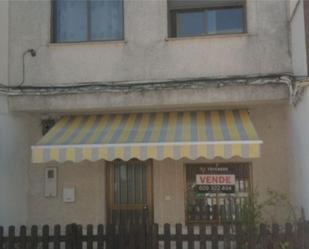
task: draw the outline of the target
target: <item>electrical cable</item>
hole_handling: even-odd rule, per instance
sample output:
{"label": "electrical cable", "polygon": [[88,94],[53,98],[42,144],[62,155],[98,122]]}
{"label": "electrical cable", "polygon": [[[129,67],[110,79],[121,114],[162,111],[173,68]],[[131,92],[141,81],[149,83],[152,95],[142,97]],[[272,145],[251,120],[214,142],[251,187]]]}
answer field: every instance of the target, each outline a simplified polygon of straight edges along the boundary
{"label": "electrical cable", "polygon": [[281,74],[279,75],[271,75],[249,76],[236,76],[217,78],[206,78],[176,79],[159,81],[129,82],[109,82],[111,83],[93,82],[83,83],[71,85],[65,84],[53,86],[36,86],[32,85],[22,86],[24,80],[17,86],[11,86],[0,85],[0,87],[13,91],[18,92],[22,90],[31,93],[43,94],[54,93],[54,94],[66,92],[66,93],[83,92],[87,92],[95,90],[118,92],[139,91],[183,88],[201,88],[207,86],[223,87],[229,85],[254,85],[275,84],[279,83],[286,84],[291,88],[295,78],[289,74]]}
{"label": "electrical cable", "polygon": [[24,84],[25,80],[25,57],[28,53],[33,57],[37,56],[36,55],[36,51],[33,49],[29,49],[25,51],[24,52],[22,56],[22,81],[16,86],[19,88]]}

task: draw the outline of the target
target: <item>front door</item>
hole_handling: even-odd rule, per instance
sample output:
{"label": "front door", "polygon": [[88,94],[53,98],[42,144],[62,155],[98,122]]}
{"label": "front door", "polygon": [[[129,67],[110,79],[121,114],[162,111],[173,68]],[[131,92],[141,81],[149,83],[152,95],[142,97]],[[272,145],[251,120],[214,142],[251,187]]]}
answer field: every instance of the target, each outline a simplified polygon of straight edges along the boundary
{"label": "front door", "polygon": [[144,222],[152,222],[152,174],[151,161],[141,162],[143,161],[133,160],[126,162],[117,159],[116,161],[108,163],[107,170],[107,186],[108,208],[108,222],[114,224],[140,224]]}

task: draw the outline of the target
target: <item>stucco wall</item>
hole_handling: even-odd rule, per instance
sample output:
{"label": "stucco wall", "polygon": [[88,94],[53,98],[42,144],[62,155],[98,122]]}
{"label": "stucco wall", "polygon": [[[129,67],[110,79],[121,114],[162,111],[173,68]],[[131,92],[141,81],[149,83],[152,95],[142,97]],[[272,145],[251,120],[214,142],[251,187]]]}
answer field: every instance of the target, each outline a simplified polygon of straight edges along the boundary
{"label": "stucco wall", "polygon": [[[44,167],[38,164],[30,166],[29,171],[29,224],[67,224],[75,222],[82,224],[94,224],[105,223],[106,216],[105,218],[106,211],[105,206],[106,202],[105,197],[105,164],[104,160],[93,163],[89,162],[75,163],[65,163],[61,164],[55,163],[50,163],[46,166],[56,166],[58,169],[58,192],[57,197],[44,198]],[[76,190],[75,203],[64,203],[62,197],[63,186],[74,186]]]}
{"label": "stucco wall", "polygon": [[[6,96],[0,95],[0,224],[4,226],[17,224],[25,224],[27,220],[28,210],[27,200],[28,176],[28,172],[27,170],[30,158],[30,140],[31,135],[27,132],[25,132],[33,121],[28,115],[14,114],[8,112],[8,100]],[[0,84],[8,84],[8,78],[9,34],[9,2],[4,0],[5,1],[0,1],[0,28],[1,32],[0,41]]]}
{"label": "stucco wall", "polygon": [[295,4],[293,0],[294,5],[292,7],[292,12],[291,21],[290,23],[291,27],[291,47],[292,59],[293,71],[296,76],[303,76],[307,75],[307,66],[306,45],[305,36],[304,13],[304,5],[302,0],[300,0],[298,4]]}
{"label": "stucco wall", "polygon": [[5,226],[17,224],[26,224],[28,213],[27,193],[28,187],[28,166],[30,162],[30,148],[32,140],[32,134],[31,130],[35,129],[36,120],[33,116],[22,114],[13,114],[8,112],[7,107],[7,101],[5,97],[0,96],[0,191],[0,224]]}
{"label": "stucco wall", "polygon": [[9,54],[8,56],[9,46],[9,33],[8,29],[9,25],[9,5],[8,1],[3,0],[5,1],[0,1],[0,28],[1,32],[0,43],[0,84],[7,84],[8,82],[8,60]]}
{"label": "stucco wall", "polygon": [[309,215],[309,198],[308,194],[309,184],[308,180],[309,172],[309,155],[308,151],[309,145],[309,134],[308,130],[309,114],[309,89],[306,89],[302,98],[302,100],[297,107],[291,107],[289,115],[291,136],[292,161],[290,171],[289,173],[290,177],[291,195],[297,203],[303,207],[307,218]]}
{"label": "stucco wall", "polygon": [[66,83],[104,81],[157,80],[161,79],[235,75],[260,74],[291,72],[291,63],[289,54],[287,22],[288,18],[287,3],[281,0],[265,1],[253,0],[247,1],[248,34],[242,35],[227,35],[197,38],[167,39],[167,0],[162,1],[130,0],[124,2],[125,42],[108,42],[65,44],[50,44],[50,1],[11,1],[10,6],[10,63],[9,73],[11,86],[21,81],[22,64],[21,55],[27,48],[33,48],[38,51],[37,58],[26,57],[26,84],[47,85]]}
{"label": "stucco wall", "polygon": [[[309,134],[308,130],[309,114],[309,92],[307,88],[297,106],[290,106],[289,111],[289,126],[291,146],[289,152],[291,161],[289,169],[290,192],[294,202],[303,207],[307,218],[309,214],[309,202],[308,193],[309,186],[307,178],[309,174],[309,156],[308,152],[309,144]],[[293,3],[294,8],[292,13],[295,13],[291,21],[291,43],[293,67],[294,74],[297,76],[303,76],[308,75],[307,67],[306,48],[305,34],[304,15],[304,5],[302,0],[300,0],[298,5]]]}
{"label": "stucco wall", "polygon": [[[57,223],[64,224],[71,222],[79,222],[83,224],[90,223],[96,224],[105,221],[105,182],[104,173],[105,169],[103,160],[95,163],[88,162],[84,162],[77,164],[68,163],[62,164],[54,163],[50,163],[46,165],[32,165],[29,169],[30,192],[29,197],[29,223],[48,223],[53,224]],[[288,156],[286,152],[287,149],[286,124],[287,105],[283,104],[280,105],[274,105],[255,107],[250,110],[252,119],[257,129],[259,136],[265,142],[262,146],[262,157],[253,161],[253,178],[254,186],[259,188],[258,189],[263,199],[268,188],[283,193],[288,193],[289,188],[288,177]],[[175,161],[171,160],[165,160],[163,161],[154,161],[153,170],[154,192],[154,217],[156,222],[163,223],[168,222],[173,223],[180,222],[184,223],[184,190],[183,186],[184,177],[183,164],[192,161],[184,160]],[[44,183],[43,179],[45,166],[55,166],[59,168],[58,196],[55,198],[48,199],[43,196]],[[62,188],[64,184],[76,185],[76,202],[72,204],[64,204],[62,201]],[[205,160],[193,162],[207,162]],[[241,159],[233,159],[236,161]]]}
{"label": "stucco wall", "polygon": [[288,1],[289,3],[289,17],[291,18],[293,14],[293,11],[294,13],[296,7],[298,3],[299,2],[302,0],[290,0]]}

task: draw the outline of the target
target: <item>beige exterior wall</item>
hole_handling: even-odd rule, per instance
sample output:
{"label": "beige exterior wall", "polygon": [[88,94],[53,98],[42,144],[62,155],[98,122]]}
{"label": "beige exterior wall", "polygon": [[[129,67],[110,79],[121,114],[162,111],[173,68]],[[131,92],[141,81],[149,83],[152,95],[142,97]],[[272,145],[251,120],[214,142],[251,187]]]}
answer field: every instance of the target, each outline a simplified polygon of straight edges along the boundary
{"label": "beige exterior wall", "polygon": [[16,85],[22,78],[22,64],[21,56],[24,51],[30,48],[35,48],[38,52],[36,58],[26,57],[26,84],[35,85],[53,85],[65,83],[69,84],[81,82],[99,82],[145,80],[155,80],[185,78],[193,78],[205,76],[215,76],[265,74],[291,72],[291,63],[288,42],[288,7],[286,1],[277,0],[267,1],[251,0],[247,2],[248,34],[240,35],[226,35],[196,38],[167,39],[167,0],[150,1],[142,0],[138,1],[132,0],[124,2],[125,42],[106,42],[67,44],[50,44],[50,1],[10,1],[10,26],[15,28],[10,29],[10,66],[9,71],[10,85]]}
{"label": "beige exterior wall", "polygon": [[[39,164],[32,165],[29,169],[29,192],[28,196],[29,206],[29,224],[69,224],[74,222],[82,224],[96,224],[105,223],[106,216],[105,181],[105,163],[103,160],[96,162],[66,163],[61,164],[55,163],[50,163],[45,166],[56,166],[58,169],[58,192],[57,197],[48,198],[44,197],[44,166]],[[62,199],[63,186],[74,186],[76,190],[76,201],[73,203],[64,203]]]}
{"label": "beige exterior wall", "polygon": [[34,116],[32,116],[25,114],[15,113],[13,114],[8,111],[7,106],[7,98],[4,96],[0,96],[0,224],[4,226],[25,224],[27,222],[28,214],[28,168],[31,159],[30,148],[34,138],[35,130],[40,127]]}
{"label": "beige exterior wall", "polygon": [[[72,222],[77,222],[83,224],[91,223],[96,224],[105,222],[106,203],[105,194],[105,165],[103,160],[95,163],[87,162],[82,162],[77,164],[69,163],[60,164],[58,163],[49,163],[45,165],[32,165],[29,169],[29,224],[41,224],[45,223],[54,224],[58,223],[65,224]],[[261,195],[261,198],[265,197],[267,189],[274,190],[281,193],[288,193],[289,189],[288,176],[287,136],[285,135],[287,131],[287,104],[280,104],[276,105],[261,106],[250,109],[251,116],[260,137],[265,142],[262,146],[262,157],[252,161],[254,187],[258,189]],[[153,178],[154,186],[153,190],[154,206],[154,215],[155,221],[161,224],[168,222],[173,224],[179,222],[184,223],[185,216],[184,205],[184,164],[198,162],[210,162],[205,160],[190,161],[185,159],[177,161],[167,159],[162,161],[154,161],[153,166]],[[55,166],[59,169],[58,196],[55,198],[45,198],[43,190],[44,188],[44,170],[45,166]],[[70,204],[62,202],[62,187],[67,184],[76,186],[76,202]],[[234,159],[230,161],[241,161],[241,159]]]}

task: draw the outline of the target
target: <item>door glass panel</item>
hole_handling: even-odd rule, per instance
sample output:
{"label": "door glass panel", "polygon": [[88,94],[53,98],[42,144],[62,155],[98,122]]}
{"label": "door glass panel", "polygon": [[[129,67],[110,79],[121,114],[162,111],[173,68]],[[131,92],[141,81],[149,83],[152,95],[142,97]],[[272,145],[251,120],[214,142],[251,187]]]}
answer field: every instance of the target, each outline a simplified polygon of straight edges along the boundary
{"label": "door glass panel", "polygon": [[114,166],[114,204],[142,204],[146,202],[146,169],[145,165],[141,164],[129,164],[121,163],[123,164],[118,164]]}
{"label": "door glass panel", "polygon": [[143,214],[145,205],[149,206],[150,197],[146,196],[149,192],[147,188],[149,179],[149,164],[144,162],[136,161],[127,162],[117,161],[110,168],[112,178],[111,187],[112,195],[111,202],[111,216],[113,223],[131,223],[142,222],[144,213]]}

